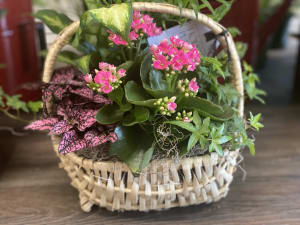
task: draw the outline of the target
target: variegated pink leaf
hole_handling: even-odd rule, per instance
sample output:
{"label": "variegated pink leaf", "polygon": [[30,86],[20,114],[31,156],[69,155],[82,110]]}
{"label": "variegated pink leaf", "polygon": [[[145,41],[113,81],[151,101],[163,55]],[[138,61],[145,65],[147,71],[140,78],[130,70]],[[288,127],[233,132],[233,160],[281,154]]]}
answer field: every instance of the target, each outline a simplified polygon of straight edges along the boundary
{"label": "variegated pink leaf", "polygon": [[94,96],[93,91],[93,90],[87,87],[82,87],[80,88],[74,89],[70,88],[69,91],[72,93],[88,99],[92,100]]}
{"label": "variegated pink leaf", "polygon": [[75,130],[70,130],[64,134],[62,139],[59,145],[58,149],[59,153],[64,154],[65,154],[76,151],[86,148],[86,142],[84,139],[80,139],[77,134]]}
{"label": "variegated pink leaf", "polygon": [[55,83],[64,84],[68,82],[69,80],[73,80],[75,76],[75,70],[71,67],[66,67],[68,68],[63,68],[56,70],[52,78],[51,82]]}
{"label": "variegated pink leaf", "polygon": [[60,121],[54,125],[54,126],[51,130],[49,134],[52,135],[60,135],[67,132],[72,128],[73,128],[73,125],[69,124],[66,120],[61,120],[63,121]]}
{"label": "variegated pink leaf", "polygon": [[75,122],[73,123],[77,123],[77,126],[78,130],[83,131],[87,128],[88,128],[95,124],[96,122],[96,115],[98,110],[88,109],[78,109],[78,111],[75,110],[71,111],[75,113],[74,118],[73,116]]}
{"label": "variegated pink leaf", "polygon": [[86,140],[87,147],[91,147],[89,148],[95,147],[99,145],[103,144],[107,142],[115,142],[117,139],[116,133],[112,132],[107,135],[103,133],[101,133],[96,130],[92,130],[87,132],[86,133],[84,136],[85,141]]}
{"label": "variegated pink leaf", "polygon": [[24,128],[24,129],[29,130],[27,129],[37,130],[41,130],[39,131],[46,130],[51,130],[55,124],[59,122],[58,118],[46,118],[48,119],[39,120],[35,121],[29,125]]}
{"label": "variegated pink leaf", "polygon": [[112,104],[112,101],[110,99],[106,98],[102,95],[98,94],[96,94],[95,96],[94,94],[93,102],[98,103],[108,104]]}

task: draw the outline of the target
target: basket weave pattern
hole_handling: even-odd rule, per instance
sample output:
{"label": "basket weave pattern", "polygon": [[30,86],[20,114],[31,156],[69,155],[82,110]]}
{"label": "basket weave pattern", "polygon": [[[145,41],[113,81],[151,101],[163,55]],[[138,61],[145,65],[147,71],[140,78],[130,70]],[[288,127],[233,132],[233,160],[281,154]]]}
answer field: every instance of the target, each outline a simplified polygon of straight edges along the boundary
{"label": "basket weave pattern", "polygon": [[[78,156],[74,153],[70,153],[66,155],[58,154],[58,145],[60,138],[52,135],[52,141],[54,149],[61,161],[60,166],[65,169],[71,179],[71,183],[79,192],[80,204],[83,211],[89,212],[94,204],[109,210],[136,210],[140,211],[159,210],[217,201],[226,196],[229,190],[229,186],[232,181],[237,165],[237,159],[239,155],[239,150],[233,151],[226,150],[223,157],[219,157],[217,153],[213,153],[202,156],[182,159],[178,161],[164,159],[160,160],[155,160],[145,168],[138,177],[134,177],[127,165],[121,162],[114,162],[110,161],[100,162]],[[179,10],[179,8],[167,4],[151,3],[139,3],[133,3],[133,10],[157,12],[171,14],[185,17],[191,19],[197,20],[210,28],[217,35],[226,29],[200,12],[196,18],[193,10],[185,9]],[[239,115],[243,117],[244,105],[243,95],[244,90],[241,72],[240,60],[236,51],[234,43],[230,34],[226,32],[226,37],[220,36],[218,38],[223,47],[229,51],[231,55],[231,60],[230,69],[233,76],[234,85],[241,96],[239,103]],[[55,62],[57,55],[79,27],[79,22],[75,22],[64,30],[50,48],[45,64],[43,77],[43,81],[47,83],[51,80]],[[47,105],[49,110],[51,107],[51,101]]]}

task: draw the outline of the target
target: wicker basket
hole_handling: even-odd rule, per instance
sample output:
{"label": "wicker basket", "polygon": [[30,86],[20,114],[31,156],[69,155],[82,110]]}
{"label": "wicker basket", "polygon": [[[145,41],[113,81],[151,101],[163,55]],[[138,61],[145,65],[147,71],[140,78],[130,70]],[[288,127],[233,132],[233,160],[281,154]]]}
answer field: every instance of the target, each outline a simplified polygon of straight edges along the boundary
{"label": "wicker basket", "polygon": [[[66,155],[61,155],[57,153],[60,138],[53,135],[52,140],[54,149],[61,161],[60,166],[66,170],[72,182],[71,183],[79,192],[80,204],[83,211],[89,212],[94,204],[109,210],[136,210],[140,211],[159,210],[175,207],[180,207],[197,204],[215,202],[226,196],[229,190],[229,186],[233,179],[233,174],[236,170],[239,151],[230,151],[226,150],[223,157],[219,157],[216,153],[213,153],[202,156],[183,159],[179,161],[167,160],[155,160],[144,169],[139,177],[134,177],[127,165],[121,162],[114,162],[108,161],[102,162],[98,162],[78,156],[74,153],[70,153]],[[193,10],[185,9],[180,9],[171,5],[156,3],[145,3],[137,2],[132,4],[134,10],[164,13],[185,17],[191,19],[196,20],[210,28],[216,35],[222,33],[225,28],[203,14],[199,13],[197,19]],[[224,48],[228,49],[231,56],[230,69],[234,79],[234,85],[240,94],[239,107],[239,114],[242,118],[244,107],[243,96],[244,90],[241,72],[240,60],[237,53],[233,40],[230,34],[226,32],[225,36],[218,36],[220,42]],[[50,48],[45,64],[43,78],[43,82],[49,82],[52,75],[57,54],[69,40],[79,27],[80,22],[75,22],[64,30]]]}

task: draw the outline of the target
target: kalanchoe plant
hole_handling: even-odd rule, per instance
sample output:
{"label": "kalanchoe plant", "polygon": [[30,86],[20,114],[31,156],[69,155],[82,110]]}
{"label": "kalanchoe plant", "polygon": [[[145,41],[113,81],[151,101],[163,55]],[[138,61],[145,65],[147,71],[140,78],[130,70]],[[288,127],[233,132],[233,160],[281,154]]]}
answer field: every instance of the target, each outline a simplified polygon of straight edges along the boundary
{"label": "kalanchoe plant", "polygon": [[[109,142],[109,154],[118,157],[128,165],[134,173],[141,171],[151,160],[154,153],[163,157],[185,156],[191,151],[201,154],[215,152],[222,156],[224,148],[234,150],[247,146],[253,155],[255,151],[253,140],[249,138],[246,131],[251,127],[258,129],[263,125],[259,123],[260,115],[252,116],[248,122],[238,116],[237,111],[239,95],[234,87],[224,51],[215,57],[204,57],[194,44],[180,39],[175,35],[162,41],[156,45],[147,46],[147,37],[160,34],[162,30],[151,16],[132,10],[131,4],[126,3],[118,5],[114,5],[109,8],[92,8],[82,15],[79,29],[71,41],[72,46],[85,53],[70,62],[80,69],[81,73],[71,69],[53,78],[50,84],[44,91],[44,101],[48,103],[51,98],[55,99],[54,115],[48,115],[44,120],[36,122],[27,127],[44,130],[49,130],[51,135],[61,135],[62,139],[59,148],[60,153],[66,153],[96,146]],[[260,93],[255,85],[257,80],[251,78],[246,85],[246,89],[252,99]],[[210,7],[209,1],[202,1],[205,6]],[[214,14],[223,14],[212,9]],[[224,6],[227,1],[220,1]],[[253,72],[246,68],[247,73]],[[165,148],[170,145],[170,149]]]}

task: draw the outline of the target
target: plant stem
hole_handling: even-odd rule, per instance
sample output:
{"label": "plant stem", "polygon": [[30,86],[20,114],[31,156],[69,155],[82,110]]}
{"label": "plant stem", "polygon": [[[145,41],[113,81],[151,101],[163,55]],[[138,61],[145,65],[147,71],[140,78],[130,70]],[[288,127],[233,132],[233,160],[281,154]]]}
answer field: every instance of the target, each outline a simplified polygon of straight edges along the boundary
{"label": "plant stem", "polygon": [[141,44],[142,42],[143,41],[139,40],[137,51],[135,56],[135,60],[136,60],[139,54],[141,48]]}
{"label": "plant stem", "polygon": [[16,116],[10,113],[6,110],[2,109],[0,109],[1,113],[2,111],[3,113],[4,114],[8,117],[15,120],[27,123],[31,122],[26,120],[25,120],[21,118],[18,116]]}
{"label": "plant stem", "polygon": [[124,49],[125,48],[121,47],[121,54],[124,61],[128,61],[127,60]]}

